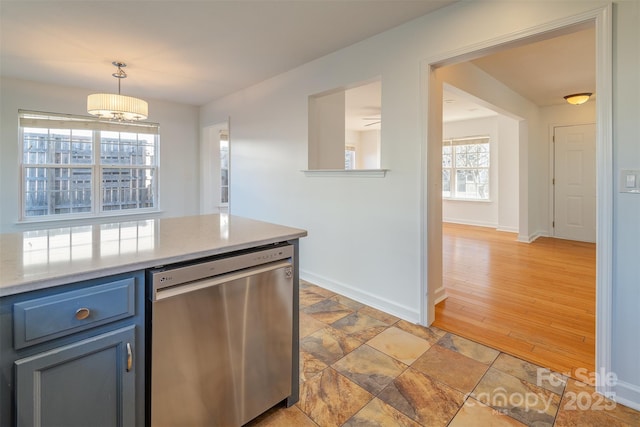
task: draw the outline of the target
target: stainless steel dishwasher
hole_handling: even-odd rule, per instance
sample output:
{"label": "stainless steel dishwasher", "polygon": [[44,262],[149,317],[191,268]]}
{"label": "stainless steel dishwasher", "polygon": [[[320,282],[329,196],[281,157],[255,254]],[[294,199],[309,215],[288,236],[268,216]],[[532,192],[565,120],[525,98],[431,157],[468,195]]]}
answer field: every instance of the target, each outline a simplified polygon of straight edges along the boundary
{"label": "stainless steel dishwasher", "polygon": [[152,269],[147,273],[150,279],[151,331],[150,420],[152,426],[241,426],[291,395],[292,383],[292,333],[294,246],[282,244],[218,259],[186,265]]}

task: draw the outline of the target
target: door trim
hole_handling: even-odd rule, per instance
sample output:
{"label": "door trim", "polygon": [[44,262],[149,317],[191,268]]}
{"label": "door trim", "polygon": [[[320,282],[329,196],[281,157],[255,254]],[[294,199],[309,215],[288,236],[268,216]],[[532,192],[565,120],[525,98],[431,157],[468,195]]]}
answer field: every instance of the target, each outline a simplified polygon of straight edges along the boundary
{"label": "door trim", "polygon": [[[447,52],[432,58],[424,59],[420,64],[421,85],[420,92],[421,99],[420,112],[421,121],[420,212],[420,322],[425,325],[431,324],[435,318],[434,293],[442,284],[442,229],[437,220],[442,216],[442,199],[434,195],[441,186],[437,184],[441,177],[438,168],[428,167],[433,165],[442,137],[442,112],[441,107],[442,87],[436,83],[434,71],[437,67],[467,60],[493,48],[513,42],[541,35],[583,23],[594,22],[596,30],[596,156],[597,226],[596,249],[596,371],[611,372],[612,354],[612,288],[613,266],[612,253],[613,219],[612,92],[612,48],[613,44],[612,3],[602,7],[457,50]],[[596,388],[599,393],[610,396],[613,388],[599,375]]]}

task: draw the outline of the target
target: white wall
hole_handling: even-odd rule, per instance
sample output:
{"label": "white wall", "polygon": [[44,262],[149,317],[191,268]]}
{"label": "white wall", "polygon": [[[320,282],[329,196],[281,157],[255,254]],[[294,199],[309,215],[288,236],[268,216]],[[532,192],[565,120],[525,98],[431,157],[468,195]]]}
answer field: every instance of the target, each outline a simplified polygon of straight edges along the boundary
{"label": "white wall", "polygon": [[640,353],[640,312],[638,308],[640,300],[640,264],[637,256],[640,239],[640,194],[618,193],[619,173],[620,169],[640,169],[640,75],[640,2],[633,0],[616,2],[614,11],[613,100],[613,161],[614,165],[613,214],[613,266],[614,276],[613,291],[612,336],[613,356],[612,370],[618,375],[618,383],[614,390],[622,401],[631,404],[635,403],[635,408],[640,410],[640,365],[637,358]]}
{"label": "white wall", "polygon": [[345,165],[345,99],[346,95],[344,90],[339,90],[328,94],[310,97],[308,103],[309,112],[308,116],[309,130],[308,138],[309,143],[308,169],[344,169]]}
{"label": "white wall", "polygon": [[[487,2],[461,2],[327,56],[207,105],[200,110],[202,126],[221,121],[230,115],[233,124],[232,151],[232,213],[304,228],[309,231],[309,236],[301,241],[301,276],[410,320],[417,320],[422,297],[420,293],[421,265],[425,246],[421,240],[421,162],[424,118],[421,114],[421,61],[513,34],[522,34],[526,29],[572,16],[603,6],[604,2],[547,1]],[[385,178],[308,178],[299,171],[307,168],[307,96],[382,75],[382,105],[385,119],[381,140],[381,167],[391,169]],[[615,193],[615,256],[613,367],[623,384],[616,389],[621,397],[640,403],[640,367],[635,359],[640,350],[640,338],[634,325],[640,323],[638,276],[640,264],[633,261],[640,237],[640,196]],[[637,0],[615,2],[614,134],[615,168],[640,169],[640,123],[640,107],[631,93],[640,94],[638,46],[640,22]],[[533,144],[540,139],[538,112],[536,108],[528,113],[534,118],[518,125],[520,140],[528,142],[519,148],[521,174],[544,162],[548,173],[548,150],[544,144]],[[521,206],[519,224],[525,224],[527,237],[543,231],[548,209],[530,213]],[[547,203],[546,183],[519,181],[520,192],[527,194],[526,204]],[[428,241],[438,240],[427,231]],[[434,182],[428,188],[438,188]]]}
{"label": "white wall", "polygon": [[519,184],[520,180],[519,157],[519,124],[517,120],[501,115],[499,115],[497,120],[499,140],[498,161],[499,168],[498,173],[498,201],[499,199],[497,229],[501,231],[515,232],[519,234]]}
{"label": "white wall", "polygon": [[[19,172],[18,109],[86,115],[86,97],[92,91],[73,88],[42,84],[17,79],[1,78],[0,87],[2,95],[0,103],[0,232],[7,232],[36,227],[42,227],[46,225],[16,225],[19,211]],[[197,214],[199,207],[199,185],[197,156],[198,144],[198,107],[156,100],[148,100],[150,116],[149,121],[160,123],[160,204],[163,216],[179,216]]]}
{"label": "white wall", "polygon": [[345,130],[345,144],[353,146],[356,150],[356,169],[377,169],[380,167],[379,163],[380,141],[380,131],[376,130],[359,131],[357,130]]}
{"label": "white wall", "polygon": [[[301,276],[416,322],[419,316],[420,249],[420,227],[418,190],[420,156],[418,120],[418,97],[414,87],[405,85],[405,81],[419,81],[419,73],[413,57],[381,62],[380,57],[398,56],[397,43],[387,42],[383,46],[373,38],[366,43],[376,46],[376,56],[360,48],[337,52],[202,108],[202,123],[213,123],[229,115],[232,124],[231,213],[308,229],[309,236],[301,241]],[[382,104],[392,111],[386,116],[381,138],[390,142],[382,146],[381,167],[392,169],[385,178],[351,177],[306,177],[301,171],[307,168],[307,99],[309,95],[367,80],[382,74]]]}
{"label": "white wall", "polygon": [[359,169],[376,169],[380,167],[379,161],[380,145],[380,131],[378,130],[360,131],[360,143],[359,147],[360,151],[359,159],[357,156],[357,164]]}

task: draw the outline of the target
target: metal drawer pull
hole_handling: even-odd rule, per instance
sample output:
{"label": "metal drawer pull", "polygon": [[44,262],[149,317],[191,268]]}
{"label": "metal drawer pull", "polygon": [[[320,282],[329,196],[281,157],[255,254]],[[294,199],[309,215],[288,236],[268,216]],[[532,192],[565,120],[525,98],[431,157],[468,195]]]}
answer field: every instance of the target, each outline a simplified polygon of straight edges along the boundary
{"label": "metal drawer pull", "polygon": [[90,315],[90,310],[87,308],[80,308],[75,312],[75,316],[77,320],[83,320],[89,317]]}
{"label": "metal drawer pull", "polygon": [[126,371],[128,372],[131,370],[133,361],[133,356],[131,347],[130,343],[128,343],[126,344],[127,350],[127,366]]}

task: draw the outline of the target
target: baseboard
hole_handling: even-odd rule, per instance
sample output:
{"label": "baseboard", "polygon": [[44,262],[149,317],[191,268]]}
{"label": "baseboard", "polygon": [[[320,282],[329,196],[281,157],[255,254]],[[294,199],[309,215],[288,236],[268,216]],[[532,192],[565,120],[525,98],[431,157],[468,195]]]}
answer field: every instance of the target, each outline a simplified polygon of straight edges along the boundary
{"label": "baseboard", "polygon": [[518,227],[512,227],[506,226],[508,227],[498,226],[496,229],[497,231],[504,232],[518,233],[519,230]]}
{"label": "baseboard", "polygon": [[479,221],[467,220],[463,220],[447,218],[443,218],[442,221],[446,223],[451,223],[455,224],[475,226],[479,227],[496,228],[498,224]]}
{"label": "baseboard", "polygon": [[612,397],[616,402],[629,407],[636,410],[640,411],[640,387],[623,381],[617,380],[616,385],[612,388],[612,392],[616,395]]}
{"label": "baseboard", "polygon": [[420,319],[419,310],[399,304],[371,293],[363,291],[352,286],[338,282],[329,278],[300,269],[300,276],[301,279],[340,294],[349,298],[413,323],[419,323]]}
{"label": "baseboard", "polygon": [[524,236],[519,234],[516,241],[526,243],[530,243],[534,240],[531,240],[530,236]]}
{"label": "baseboard", "polygon": [[444,286],[442,286],[435,290],[434,295],[434,306],[443,301],[447,298],[447,295]]}
{"label": "baseboard", "polygon": [[546,233],[541,232],[537,232],[528,236],[518,235],[517,239],[519,242],[530,243],[534,242],[536,240],[540,237],[545,237]]}
{"label": "baseboard", "polygon": [[512,227],[508,226],[504,227],[497,224],[478,221],[460,220],[457,219],[443,218],[443,223],[448,223],[473,226],[491,228],[498,230],[496,231],[518,233],[518,227]]}

